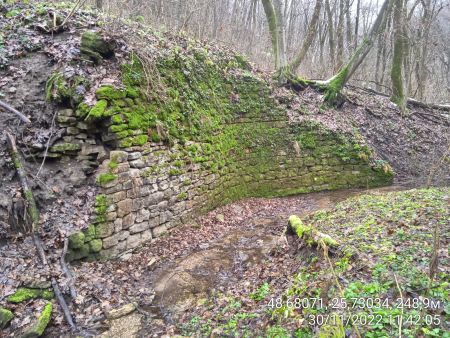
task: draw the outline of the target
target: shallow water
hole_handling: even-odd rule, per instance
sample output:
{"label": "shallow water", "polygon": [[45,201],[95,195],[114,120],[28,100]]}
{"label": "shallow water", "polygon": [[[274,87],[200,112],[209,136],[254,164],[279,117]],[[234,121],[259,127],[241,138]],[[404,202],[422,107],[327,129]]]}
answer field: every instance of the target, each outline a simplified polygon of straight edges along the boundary
{"label": "shallow water", "polygon": [[[155,290],[155,298],[151,307],[145,309],[153,314],[155,318],[168,324],[174,323],[178,315],[192,307],[200,300],[206,298],[214,291],[224,291],[231,283],[240,279],[244,271],[252,265],[261,263],[272,249],[283,239],[282,235],[289,216],[293,214],[303,216],[314,211],[331,209],[338,203],[350,197],[376,191],[385,192],[403,190],[404,188],[397,186],[366,190],[355,189],[308,194],[301,197],[299,203],[293,207],[285,208],[278,213],[269,216],[263,212],[257,213],[244,222],[244,227],[231,231],[214,241],[202,244],[200,249],[174,261],[163,264],[155,270],[153,277],[153,286]],[[274,233],[273,229],[282,229],[278,233]]]}

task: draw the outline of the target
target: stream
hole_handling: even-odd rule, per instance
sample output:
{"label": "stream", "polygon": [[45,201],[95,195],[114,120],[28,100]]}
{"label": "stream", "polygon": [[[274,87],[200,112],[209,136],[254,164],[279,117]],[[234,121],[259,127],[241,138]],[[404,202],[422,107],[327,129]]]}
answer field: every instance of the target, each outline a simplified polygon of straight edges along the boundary
{"label": "stream", "polygon": [[[216,291],[224,291],[235,282],[243,278],[244,271],[259,264],[263,264],[269,252],[284,238],[283,233],[286,226],[288,217],[293,214],[303,216],[314,211],[331,209],[339,202],[350,197],[376,191],[383,192],[397,191],[405,188],[398,186],[391,186],[383,188],[364,190],[353,189],[329,192],[314,193],[305,195],[273,199],[281,204],[276,213],[264,209],[257,212],[249,219],[242,220],[240,226],[226,233],[221,237],[206,243],[200,244],[200,248],[191,252],[184,256],[177,259],[165,261],[155,268],[151,277],[151,283],[155,291],[155,297],[151,306],[144,309],[152,315],[153,319],[147,322],[140,331],[143,335],[157,332],[154,327],[175,324],[182,314]],[[232,208],[240,208],[238,202],[231,205]]]}

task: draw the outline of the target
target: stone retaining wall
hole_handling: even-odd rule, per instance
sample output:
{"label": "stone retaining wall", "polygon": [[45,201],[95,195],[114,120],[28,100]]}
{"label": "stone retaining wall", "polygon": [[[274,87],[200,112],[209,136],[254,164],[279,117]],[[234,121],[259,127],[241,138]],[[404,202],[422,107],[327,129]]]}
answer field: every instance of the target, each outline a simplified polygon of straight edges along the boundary
{"label": "stone retaining wall", "polygon": [[106,182],[101,183],[100,193],[97,197],[97,215],[90,228],[84,231],[84,237],[74,233],[70,248],[69,259],[94,258],[108,258],[133,249],[145,242],[162,235],[170,229],[186,221],[197,214],[244,197],[269,197],[353,187],[365,187],[389,184],[392,176],[369,163],[370,152],[367,147],[362,147],[349,136],[334,133],[317,124],[290,125],[287,121],[258,119],[254,118],[249,120],[238,119],[222,128],[221,135],[226,135],[235,145],[222,167],[207,157],[199,159],[194,150],[198,148],[198,144],[191,142],[169,146],[159,143],[152,143],[111,151],[99,169],[97,178],[107,177]]}

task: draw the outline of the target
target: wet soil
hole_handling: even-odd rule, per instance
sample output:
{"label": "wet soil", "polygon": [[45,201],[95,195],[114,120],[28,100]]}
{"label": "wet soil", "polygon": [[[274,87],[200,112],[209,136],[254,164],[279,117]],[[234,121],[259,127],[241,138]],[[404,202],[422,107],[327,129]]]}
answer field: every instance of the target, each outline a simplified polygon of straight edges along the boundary
{"label": "wet soil", "polygon": [[[289,215],[295,214],[301,216],[319,210],[331,209],[337,203],[350,197],[369,192],[367,190],[353,190],[317,193],[300,196],[271,199],[272,207],[268,209],[256,210],[252,216],[239,221],[239,225],[222,234],[221,237],[202,242],[197,246],[194,240],[191,244],[195,249],[175,259],[168,259],[159,264],[150,276],[145,276],[154,289],[155,295],[152,305],[142,308],[151,314],[152,319],[147,321],[140,332],[140,336],[157,336],[164,333],[176,332],[176,324],[182,322],[183,316],[188,315],[191,309],[204,299],[218,292],[224,292],[230,287],[246,278],[249,270],[255,271],[264,269],[264,265],[271,260],[270,255],[285,240],[284,233]],[[214,218],[220,223],[224,216],[221,212],[240,210],[246,201],[241,201],[212,212]],[[163,245],[167,246],[171,242],[179,241],[179,234],[168,235]],[[386,192],[391,191],[402,190],[398,185],[384,188],[369,190]],[[236,215],[231,215],[225,221],[232,222],[240,218]],[[252,199],[252,201],[259,201],[262,207],[265,199]],[[290,265],[295,269],[295,263]],[[248,278],[249,283],[253,282]]]}

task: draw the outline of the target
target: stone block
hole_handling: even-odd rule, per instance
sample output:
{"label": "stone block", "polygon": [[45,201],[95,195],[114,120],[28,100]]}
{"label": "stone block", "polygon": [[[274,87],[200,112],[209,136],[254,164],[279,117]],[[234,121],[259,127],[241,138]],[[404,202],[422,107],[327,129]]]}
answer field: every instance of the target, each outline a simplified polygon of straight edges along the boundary
{"label": "stone block", "polygon": [[142,157],[142,153],[140,152],[133,152],[128,154],[128,160],[131,161],[136,160]]}
{"label": "stone block", "polygon": [[106,214],[106,220],[111,222],[115,221],[115,220],[117,217],[117,213],[115,212],[110,212]]}
{"label": "stone block", "polygon": [[134,224],[136,216],[134,213],[129,213],[129,214],[123,217],[122,223],[122,227],[123,229],[127,229]]}
{"label": "stone block", "polygon": [[122,217],[128,214],[132,211],[133,205],[133,200],[129,198],[126,199],[121,201],[117,203],[117,207],[118,207],[117,211],[117,215],[118,217]]}
{"label": "stone block", "polygon": [[114,222],[114,231],[115,233],[120,232],[123,228],[123,219],[121,218],[117,218]]}
{"label": "stone block", "polygon": [[98,238],[105,238],[111,236],[114,232],[115,228],[114,223],[106,222],[105,223],[101,223],[97,225],[96,229],[96,233]]}
{"label": "stone block", "polygon": [[161,236],[166,233],[167,233],[168,230],[166,224],[162,224],[164,225],[161,225],[152,229],[152,232],[153,238],[156,238]]}
{"label": "stone block", "polygon": [[111,195],[112,201],[115,203],[117,203],[125,199],[126,199],[127,195],[126,191],[120,191]]}
{"label": "stone block", "polygon": [[135,221],[138,223],[149,220],[150,213],[148,209],[143,208],[138,211]]}
{"label": "stone block", "polygon": [[116,150],[110,152],[110,159],[111,159],[118,163],[122,163],[127,161],[128,159],[128,153],[124,151]]}
{"label": "stone block", "polygon": [[143,243],[152,239],[153,238],[152,235],[152,231],[150,229],[143,231],[141,234],[141,243]]}
{"label": "stone block", "polygon": [[137,223],[130,227],[129,230],[131,234],[138,233],[143,231],[149,229],[149,224],[146,220],[145,222],[139,223]]}
{"label": "stone block", "polygon": [[126,240],[126,248],[127,250],[136,248],[141,242],[141,234],[139,233],[135,233],[137,234],[130,235]]}

